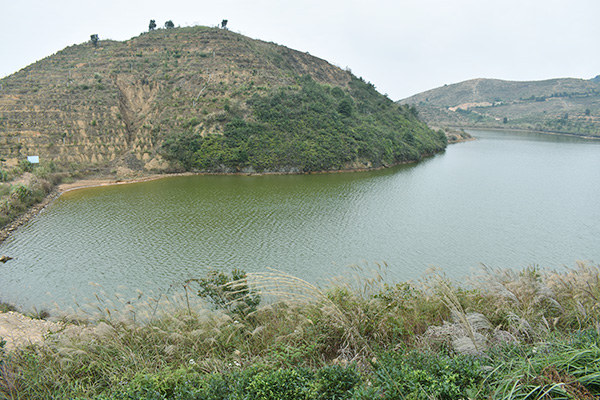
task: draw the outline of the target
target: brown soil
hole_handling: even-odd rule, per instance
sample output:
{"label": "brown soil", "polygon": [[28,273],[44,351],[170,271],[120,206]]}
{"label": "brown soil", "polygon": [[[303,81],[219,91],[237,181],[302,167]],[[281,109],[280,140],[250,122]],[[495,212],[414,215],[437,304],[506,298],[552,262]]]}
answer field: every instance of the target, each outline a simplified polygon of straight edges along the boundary
{"label": "brown soil", "polygon": [[0,313],[0,338],[6,341],[5,348],[8,352],[19,346],[35,343],[40,343],[46,334],[59,331],[64,327],[60,324],[43,320],[33,319],[19,313],[10,311],[6,313]]}
{"label": "brown soil", "polygon": [[106,178],[88,179],[84,179],[69,183],[65,183],[58,185],[57,190],[59,194],[74,190],[85,188],[103,186],[134,183],[160,179],[181,174],[163,174],[159,175],[151,175],[139,178],[125,179]]}

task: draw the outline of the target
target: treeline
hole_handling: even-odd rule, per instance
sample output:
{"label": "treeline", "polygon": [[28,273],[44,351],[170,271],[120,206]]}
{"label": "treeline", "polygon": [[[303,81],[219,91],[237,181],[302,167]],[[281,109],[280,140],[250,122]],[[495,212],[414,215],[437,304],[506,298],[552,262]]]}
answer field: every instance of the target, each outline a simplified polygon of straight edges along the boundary
{"label": "treeline", "polygon": [[351,79],[348,90],[319,84],[308,76],[298,77],[296,85],[271,90],[265,95],[255,94],[245,102],[249,112],[245,115],[234,107],[225,107],[229,121],[225,126],[222,134],[212,134],[204,136],[193,130],[195,124],[190,124],[188,130],[168,137],[163,144],[162,153],[166,159],[188,170],[235,172],[240,170],[305,172],[346,169],[359,164],[376,167],[418,160],[424,155],[443,150],[447,144],[445,135],[441,132],[434,132],[418,119],[416,110],[407,106],[400,106],[378,93],[372,85],[356,78]]}

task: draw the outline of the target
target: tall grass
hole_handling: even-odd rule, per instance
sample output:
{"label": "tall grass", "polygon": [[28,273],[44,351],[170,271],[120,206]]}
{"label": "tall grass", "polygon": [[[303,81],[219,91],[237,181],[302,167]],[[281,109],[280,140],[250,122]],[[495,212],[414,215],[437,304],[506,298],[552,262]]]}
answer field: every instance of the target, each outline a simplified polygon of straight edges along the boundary
{"label": "tall grass", "polygon": [[[482,269],[468,287],[461,287],[436,270],[416,282],[386,283],[380,270],[338,279],[325,288],[276,270],[232,276],[206,291],[210,278],[188,280],[175,292],[152,297],[141,293],[133,299],[97,295],[96,303],[62,315],[64,329],[48,336],[42,344],[27,346],[3,355],[0,379],[0,397],[11,398],[118,398],[126,393],[129,398],[235,398],[240,393],[255,393],[256,398],[269,398],[263,388],[279,387],[278,396],[291,387],[306,398],[500,398],[504,399],[583,398],[600,395],[600,338],[597,320],[600,267],[582,263],[564,272],[548,271],[533,267],[520,271]],[[348,383],[329,397],[316,388],[333,385],[339,379]],[[227,396],[215,388],[237,381]]]}

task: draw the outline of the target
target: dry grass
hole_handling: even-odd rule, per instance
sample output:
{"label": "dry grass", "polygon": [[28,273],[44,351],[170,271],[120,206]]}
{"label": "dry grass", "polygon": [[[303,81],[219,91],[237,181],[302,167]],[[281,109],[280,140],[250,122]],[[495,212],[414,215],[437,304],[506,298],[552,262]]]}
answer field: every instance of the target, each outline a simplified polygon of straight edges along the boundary
{"label": "dry grass", "polygon": [[196,296],[192,281],[170,295],[147,296],[140,292],[135,299],[98,295],[95,303],[64,314],[63,319],[75,322],[70,327],[47,337],[43,344],[22,349],[4,357],[0,394],[33,399],[41,393],[68,393],[82,396],[105,392],[141,374],[154,374],[167,368],[182,369],[195,374],[222,373],[255,365],[317,368],[337,363],[357,362],[369,371],[370,360],[382,352],[394,352],[398,349],[427,348],[485,356],[502,345],[537,343],[554,335],[595,327],[597,323],[600,268],[579,263],[575,268],[562,272],[529,268],[523,271],[494,271],[486,269],[471,282],[477,289],[461,289],[437,271],[426,276],[422,281],[394,285],[384,284],[382,268],[369,272],[357,271],[357,275],[335,280],[333,286],[323,288],[299,278],[274,270],[248,274],[245,280],[227,283],[229,290],[251,290],[247,295],[261,294],[264,303],[251,314],[238,314],[214,308]]}

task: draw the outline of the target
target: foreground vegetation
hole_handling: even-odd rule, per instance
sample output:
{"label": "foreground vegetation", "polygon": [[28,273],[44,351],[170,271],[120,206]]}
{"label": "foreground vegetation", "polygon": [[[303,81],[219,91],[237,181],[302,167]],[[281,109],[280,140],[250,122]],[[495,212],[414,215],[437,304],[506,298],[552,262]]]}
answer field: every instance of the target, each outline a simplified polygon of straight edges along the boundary
{"label": "foreground vegetation", "polygon": [[217,272],[183,283],[180,294],[169,299],[150,299],[140,293],[136,300],[98,298],[98,304],[70,315],[63,331],[50,334],[41,345],[33,345],[3,354],[1,359],[0,394],[5,398],[191,399],[593,399],[600,394],[600,329],[599,322],[600,267],[583,264],[564,272],[544,271],[534,266],[521,271],[485,269],[470,280],[469,288],[458,286],[436,270],[416,283],[385,284],[378,273],[361,273],[356,281],[337,281],[325,290],[288,275],[276,272],[248,274],[235,270],[231,276]]}

